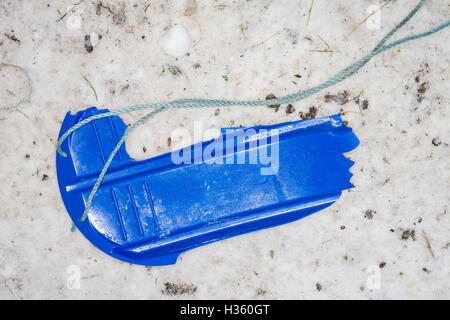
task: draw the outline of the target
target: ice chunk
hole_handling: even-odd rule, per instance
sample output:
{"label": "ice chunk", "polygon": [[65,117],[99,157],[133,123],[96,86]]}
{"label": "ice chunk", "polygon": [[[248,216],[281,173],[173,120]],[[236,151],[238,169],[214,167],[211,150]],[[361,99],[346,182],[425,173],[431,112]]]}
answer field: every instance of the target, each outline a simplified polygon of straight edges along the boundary
{"label": "ice chunk", "polygon": [[160,39],[158,43],[164,52],[169,55],[175,57],[182,57],[187,53],[191,46],[191,39],[189,34],[183,26],[179,25],[175,25]]}

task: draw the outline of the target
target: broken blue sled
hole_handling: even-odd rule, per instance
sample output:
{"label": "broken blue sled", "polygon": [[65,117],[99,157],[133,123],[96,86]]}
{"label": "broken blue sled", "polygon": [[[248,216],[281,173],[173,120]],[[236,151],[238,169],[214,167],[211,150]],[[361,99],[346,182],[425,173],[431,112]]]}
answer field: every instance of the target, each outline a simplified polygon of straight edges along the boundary
{"label": "broken blue sled", "polygon": [[[340,196],[342,190],[351,188],[349,168],[354,164],[342,154],[355,148],[359,143],[351,128],[344,126],[339,114],[328,117],[242,129],[253,129],[256,133],[245,137],[245,141],[235,139],[231,154],[223,152],[224,162],[244,153],[248,158],[255,149],[278,147],[278,168],[274,174],[261,174],[262,164],[210,164],[202,161],[190,164],[174,164],[169,153],[140,161],[131,160],[123,144],[114,159],[94,199],[86,221],[80,222],[88,196],[108,156],[127,127],[118,116],[105,117],[91,122],[75,131],[63,143],[62,148],[69,155],[65,158],[57,155],[57,170],[60,192],[68,212],[76,226],[88,240],[104,252],[118,259],[131,263],[145,265],[161,265],[174,264],[181,253],[199,246],[230,237],[294,221],[332,205]],[[67,113],[61,128],[60,135],[76,123],[93,115],[109,111],[90,108],[73,115]],[[262,129],[268,130],[277,129],[279,133],[276,140],[258,133]],[[190,146],[192,151],[197,147],[206,148],[213,140]],[[222,130],[221,135],[225,135],[226,130]]]}

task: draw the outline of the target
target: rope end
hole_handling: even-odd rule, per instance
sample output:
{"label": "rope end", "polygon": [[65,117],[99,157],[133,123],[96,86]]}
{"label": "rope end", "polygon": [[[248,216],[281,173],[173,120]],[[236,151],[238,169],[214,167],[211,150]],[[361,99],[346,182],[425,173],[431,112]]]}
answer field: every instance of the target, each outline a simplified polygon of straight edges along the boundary
{"label": "rope end", "polygon": [[67,153],[63,151],[60,147],[61,146],[57,146],[57,151],[59,155],[65,158],[67,157]]}

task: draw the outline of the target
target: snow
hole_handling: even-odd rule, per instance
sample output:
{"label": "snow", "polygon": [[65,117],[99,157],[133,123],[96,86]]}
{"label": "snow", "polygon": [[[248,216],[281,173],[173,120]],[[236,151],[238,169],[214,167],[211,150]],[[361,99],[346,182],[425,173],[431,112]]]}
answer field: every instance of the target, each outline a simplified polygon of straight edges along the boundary
{"label": "snow", "polygon": [[[7,102],[7,108],[0,108],[0,298],[94,299],[98,298],[153,299],[177,298],[196,299],[299,299],[316,298],[391,299],[450,298],[449,196],[450,192],[450,86],[450,30],[408,43],[375,57],[359,72],[338,85],[294,104],[295,112],[287,113],[286,108],[242,107],[166,110],[151,119],[127,138],[126,147],[130,156],[138,160],[169,152],[168,139],[178,127],[193,133],[199,121],[204,129],[262,125],[299,120],[314,105],[318,118],[340,112],[361,141],[360,146],[346,155],[354,161],[352,182],[356,187],[344,193],[333,206],[296,222],[224,240],[183,253],[175,266],[147,268],[118,261],[101,252],[78,232],[70,232],[71,221],[59,194],[55,164],[55,146],[61,123],[68,111],[74,113],[92,106],[114,110],[140,104],[187,98],[264,99],[270,93],[281,96],[319,84],[369,52],[388,31],[406,16],[418,1],[393,1],[381,11],[379,27],[373,28],[364,24],[343,40],[366,15],[368,7],[386,1],[314,1],[310,22],[306,25],[310,1],[276,0],[209,0],[185,1],[161,0],[121,2],[109,0],[102,1],[112,12],[96,6],[97,1],[83,1],[62,20],[56,21],[78,0],[32,1],[0,1],[0,63],[7,64],[8,81],[0,83],[0,102]],[[449,19],[450,7],[442,1],[430,1],[394,36],[393,40],[428,30]],[[175,25],[183,26],[191,36],[192,48],[175,41],[175,54],[190,53],[178,58],[166,54],[158,45],[159,40]],[[102,35],[91,53],[85,49],[85,35]],[[150,110],[120,115],[126,124],[133,123]],[[345,90],[349,92],[348,103],[324,99],[326,94],[337,95]],[[360,101],[368,100],[368,108],[361,110],[353,98],[358,96]],[[67,285],[78,273],[81,277],[79,287]],[[113,19],[113,12],[123,13],[118,25]],[[332,52],[317,52],[327,49],[318,34],[328,43]],[[95,86],[98,100],[83,75]],[[17,36],[21,43],[7,38],[4,33]],[[181,71],[171,74],[168,65]]]}

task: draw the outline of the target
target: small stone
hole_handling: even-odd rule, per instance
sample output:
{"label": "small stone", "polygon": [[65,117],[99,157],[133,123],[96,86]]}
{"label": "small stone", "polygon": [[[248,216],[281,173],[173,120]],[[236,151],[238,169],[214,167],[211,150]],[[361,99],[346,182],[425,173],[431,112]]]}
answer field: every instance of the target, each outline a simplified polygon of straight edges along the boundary
{"label": "small stone", "polygon": [[286,114],[290,114],[296,111],[295,110],[295,109],[292,104],[288,104],[286,108]]}
{"label": "small stone", "polygon": [[361,105],[361,109],[364,110],[368,109],[369,104],[368,100],[363,100],[365,101],[362,101]]}
{"label": "small stone", "polygon": [[91,53],[93,50],[93,44],[92,46],[90,35],[86,35],[85,38],[85,48],[87,52]]}
{"label": "small stone", "polygon": [[440,137],[435,137],[432,139],[432,143],[434,146],[438,146],[441,145],[442,142],[441,141],[439,138]]}

